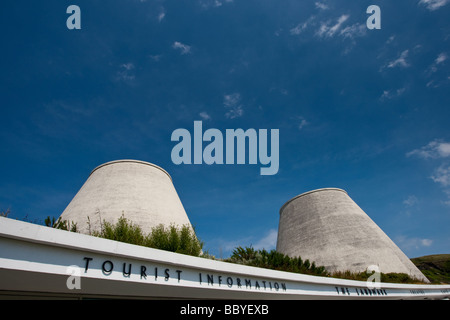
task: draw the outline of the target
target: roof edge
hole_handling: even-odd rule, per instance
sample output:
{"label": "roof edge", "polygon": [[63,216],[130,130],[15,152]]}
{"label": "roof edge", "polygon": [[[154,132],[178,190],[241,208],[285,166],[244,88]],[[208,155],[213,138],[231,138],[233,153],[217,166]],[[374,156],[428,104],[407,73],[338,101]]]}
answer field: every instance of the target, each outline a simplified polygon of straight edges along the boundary
{"label": "roof edge", "polygon": [[285,207],[291,202],[296,199],[312,193],[326,191],[338,191],[343,192],[348,195],[348,193],[344,190],[339,188],[329,187],[327,188],[322,188],[309,191],[306,192],[296,196],[287,201],[280,209],[279,212],[280,216],[282,212]]}
{"label": "roof edge", "polygon": [[145,161],[129,159],[122,159],[120,160],[116,160],[107,162],[102,164],[98,166],[92,170],[89,176],[91,175],[97,170],[105,166],[114,164],[127,162],[130,163],[134,163],[151,166],[162,171],[163,172],[168,176],[171,181],[172,181],[172,179],[170,175],[167,171],[160,167],[156,165]]}

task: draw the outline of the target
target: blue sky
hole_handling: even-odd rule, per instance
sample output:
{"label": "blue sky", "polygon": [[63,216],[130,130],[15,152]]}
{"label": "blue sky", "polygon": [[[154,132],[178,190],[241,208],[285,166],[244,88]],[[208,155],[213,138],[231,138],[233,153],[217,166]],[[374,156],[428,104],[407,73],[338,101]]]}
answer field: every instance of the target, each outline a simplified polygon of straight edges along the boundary
{"label": "blue sky", "polygon": [[[0,13],[1,34],[0,173],[0,210],[10,209],[11,217],[39,222],[48,216],[59,216],[95,167],[105,162],[120,159],[136,159],[154,163],[169,171],[191,221],[210,252],[226,258],[237,245],[271,248],[275,247],[280,207],[292,197],[312,189],[334,187],[345,189],[356,202],[409,257],[450,252],[450,11],[450,0],[351,1],[200,0],[184,1],[155,0],[103,1],[2,1]],[[171,159],[171,133],[182,127],[192,132],[195,120],[203,121],[203,129],[279,129],[279,170],[276,175],[260,176],[260,165],[175,165]],[[368,30],[366,8],[374,3],[381,8],[381,30]],[[73,3],[81,9],[81,30],[68,30],[66,8]]]}

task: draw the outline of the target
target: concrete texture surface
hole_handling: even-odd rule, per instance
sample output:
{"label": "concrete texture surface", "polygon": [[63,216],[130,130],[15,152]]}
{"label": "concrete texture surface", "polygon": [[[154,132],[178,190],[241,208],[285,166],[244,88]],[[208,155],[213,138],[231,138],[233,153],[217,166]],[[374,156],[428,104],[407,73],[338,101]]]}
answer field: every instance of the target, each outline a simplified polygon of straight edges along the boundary
{"label": "concrete texture surface", "polygon": [[288,201],[280,210],[279,229],[277,243],[277,250],[290,256],[300,256],[303,260],[308,259],[326,267],[330,271],[342,271],[349,270],[355,272],[365,271],[371,265],[377,266],[380,272],[387,273],[391,272],[406,273],[418,279],[427,281],[426,277],[419,270],[401,250],[395,244],[348,195],[346,191],[334,188],[325,188],[304,193]]}
{"label": "concrete texture surface", "polygon": [[[165,170],[151,163],[134,160],[118,160],[103,164],[94,169],[87,180],[61,215],[61,219],[77,223],[78,230],[82,233],[88,234],[95,230],[100,231],[101,222],[107,221],[114,223],[123,215],[133,223],[139,225],[145,233],[149,233],[151,228],[161,224],[168,225],[172,224],[180,226],[186,224],[191,225],[187,215],[169,175]],[[87,224],[89,216],[90,226]]]}

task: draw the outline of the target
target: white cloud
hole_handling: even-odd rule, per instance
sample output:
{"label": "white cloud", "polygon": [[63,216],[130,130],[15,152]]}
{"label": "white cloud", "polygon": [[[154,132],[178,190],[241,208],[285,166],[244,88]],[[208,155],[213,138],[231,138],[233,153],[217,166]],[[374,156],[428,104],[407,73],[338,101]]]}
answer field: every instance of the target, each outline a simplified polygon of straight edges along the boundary
{"label": "white cloud", "polygon": [[298,35],[301,33],[312,24],[314,24],[313,21],[315,20],[315,16],[311,16],[304,22],[300,23],[295,27],[291,29],[290,30],[290,34],[293,35]]}
{"label": "white cloud", "polygon": [[444,53],[440,53],[436,59],[435,62],[437,64],[439,64],[445,61],[446,59],[447,61],[448,56]]}
{"label": "white cloud", "polygon": [[160,54],[158,55],[149,55],[149,59],[150,57],[153,61],[158,62],[160,61],[163,56],[164,55]]}
{"label": "white cloud", "polygon": [[395,238],[395,242],[406,251],[412,250],[415,249],[419,249],[423,247],[429,247],[433,244],[433,240],[425,238],[416,238],[418,237],[411,238],[404,236],[399,236]]}
{"label": "white cloud", "polygon": [[[406,154],[408,156],[417,156],[424,159],[445,159],[450,157],[450,143],[437,140],[431,142],[422,148],[416,149]],[[441,202],[446,206],[450,206],[450,189],[447,188],[450,187],[450,166],[447,160],[443,160],[440,166],[435,169],[434,172],[430,177],[434,182],[440,184],[443,191],[447,196],[447,200]]]}
{"label": "white cloud", "polygon": [[409,197],[403,201],[403,204],[408,207],[412,207],[416,205],[417,203],[418,205],[418,200],[416,196],[412,195],[411,196],[407,196]]}
{"label": "white cloud", "polygon": [[406,154],[408,157],[411,156],[417,156],[426,159],[430,158],[434,159],[439,158],[445,158],[450,156],[450,143],[448,142],[443,142],[436,140],[431,142],[422,148],[416,149]]}
{"label": "white cloud", "polygon": [[443,204],[447,206],[450,206],[450,189],[446,189],[445,191],[444,189],[444,193],[446,193],[447,197],[448,200],[442,201]]}
{"label": "white cloud", "polygon": [[431,179],[435,182],[440,184],[444,187],[446,187],[450,186],[450,166],[441,165],[440,167],[436,169],[434,175],[431,176]]}
{"label": "white cloud", "polygon": [[134,64],[130,62],[128,63],[127,63],[120,65],[119,69],[116,75],[116,80],[121,81],[133,81],[135,78],[133,71],[135,68]]}
{"label": "white cloud", "polygon": [[297,26],[291,29],[290,30],[290,34],[293,35],[299,35],[302,31],[306,29],[308,25],[308,24],[307,20],[306,22],[298,24]]}
{"label": "white cloud", "polygon": [[253,246],[254,248],[258,250],[260,249],[264,249],[268,251],[275,249],[277,241],[278,230],[274,229],[270,229],[264,237],[258,240]]}
{"label": "white cloud", "polygon": [[436,10],[450,2],[450,0],[420,0],[419,3],[424,5],[431,11],[432,11]]}
{"label": "white cloud", "polygon": [[177,41],[175,41],[171,47],[177,50],[181,50],[180,51],[182,55],[186,54],[189,54],[191,51],[191,46],[187,45]]}
{"label": "white cloud", "polygon": [[319,2],[315,2],[316,9],[317,8],[322,10],[326,10],[330,8],[329,7],[327,4]]}
{"label": "white cloud", "polygon": [[408,56],[409,52],[409,50],[406,50],[402,52],[399,58],[388,63],[387,67],[389,68],[400,67],[405,67],[403,68],[409,67],[409,63],[406,60]]}
{"label": "white cloud", "polygon": [[366,25],[358,23],[351,25],[344,28],[340,31],[340,35],[341,35],[346,38],[350,38],[353,39],[353,38],[362,36],[366,35],[367,28]]}
{"label": "white cloud", "polygon": [[391,35],[393,36],[390,36],[386,42],[386,44],[389,44],[395,40],[395,35]]}
{"label": "white cloud", "polygon": [[268,251],[276,248],[277,237],[277,233],[278,233],[276,229],[271,229],[266,232],[263,237],[258,239],[256,236],[251,235],[246,237],[240,238],[235,238],[231,240],[215,239],[216,244],[214,246],[218,248],[220,252],[220,256],[229,254],[236,248],[240,246],[243,247],[252,247],[257,250],[261,250],[264,249]]}
{"label": "white cloud", "polygon": [[241,98],[240,94],[238,93],[231,93],[233,94],[224,95],[224,100],[223,102],[224,106],[229,110],[225,113],[226,118],[230,119],[237,118],[242,116],[244,112],[242,105],[240,104]]}
{"label": "white cloud", "polygon": [[330,21],[322,23],[319,29],[316,33],[319,37],[333,37],[341,28],[344,23],[348,20],[349,16],[350,15],[342,15],[338,18],[336,23],[330,26]]}
{"label": "white cloud", "polygon": [[[438,65],[439,65],[445,62],[448,58],[447,54],[445,53],[440,53],[435,60],[430,66],[428,70],[427,69],[428,75],[430,75],[434,73],[438,70]],[[431,86],[434,80],[431,80],[427,85],[427,87]]]}
{"label": "white cloud", "polygon": [[296,124],[298,129],[300,130],[305,127],[305,126],[309,124],[307,120],[300,116],[296,116],[298,117],[294,117]]}
{"label": "white cloud", "polygon": [[209,113],[202,111],[204,112],[200,112],[199,115],[203,120],[209,120],[212,118],[207,114]]}
{"label": "white cloud", "polygon": [[158,17],[158,21],[161,22],[165,17],[165,12],[163,11],[159,13]]}
{"label": "white cloud", "polygon": [[204,9],[208,9],[212,7],[214,8],[216,7],[220,7],[225,3],[231,3],[234,1],[232,0],[199,0],[199,2],[200,6]]}
{"label": "white cloud", "polygon": [[384,90],[382,96],[381,94],[380,100],[384,101],[385,100],[389,99],[393,99],[402,95],[406,90],[406,88],[400,88],[396,90]]}

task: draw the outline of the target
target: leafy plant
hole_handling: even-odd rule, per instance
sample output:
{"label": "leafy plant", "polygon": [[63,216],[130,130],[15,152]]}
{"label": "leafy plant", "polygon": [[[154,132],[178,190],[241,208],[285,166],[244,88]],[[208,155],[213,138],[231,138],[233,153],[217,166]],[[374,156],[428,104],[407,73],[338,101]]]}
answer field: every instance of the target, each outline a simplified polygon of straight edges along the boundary
{"label": "leafy plant", "polygon": [[5,211],[1,211],[0,213],[0,217],[8,217],[9,213],[10,215],[10,210],[9,208]]}
{"label": "leafy plant", "polygon": [[54,228],[73,232],[77,232],[77,224],[72,222],[73,223],[71,223],[66,220],[62,220],[61,218],[55,219],[55,217],[50,218],[50,216],[46,216],[48,217],[44,220],[44,222],[46,226]]}
{"label": "leafy plant", "polygon": [[160,249],[188,255],[199,256],[202,254],[203,242],[199,241],[190,226],[184,224],[180,229],[173,225],[166,227],[164,225],[160,225],[151,229],[153,231],[145,238],[146,246]]}
{"label": "leafy plant", "polygon": [[203,242],[199,241],[195,234],[193,229],[189,225],[184,225],[180,227],[173,225],[166,227],[162,224],[153,228],[149,234],[145,235],[140,227],[134,224],[122,215],[115,224],[103,221],[101,231],[93,231],[91,235],[117,241],[154,248],[188,255],[199,256],[202,252]]}
{"label": "leafy plant", "polygon": [[290,257],[275,250],[268,251],[264,249],[260,250],[256,250],[251,247],[241,248],[243,247],[238,247],[233,250],[231,257],[225,261],[259,267],[285,271],[299,273],[321,276],[327,276],[328,274],[324,266],[316,266],[314,262],[312,263],[308,260],[303,261],[300,257]]}

